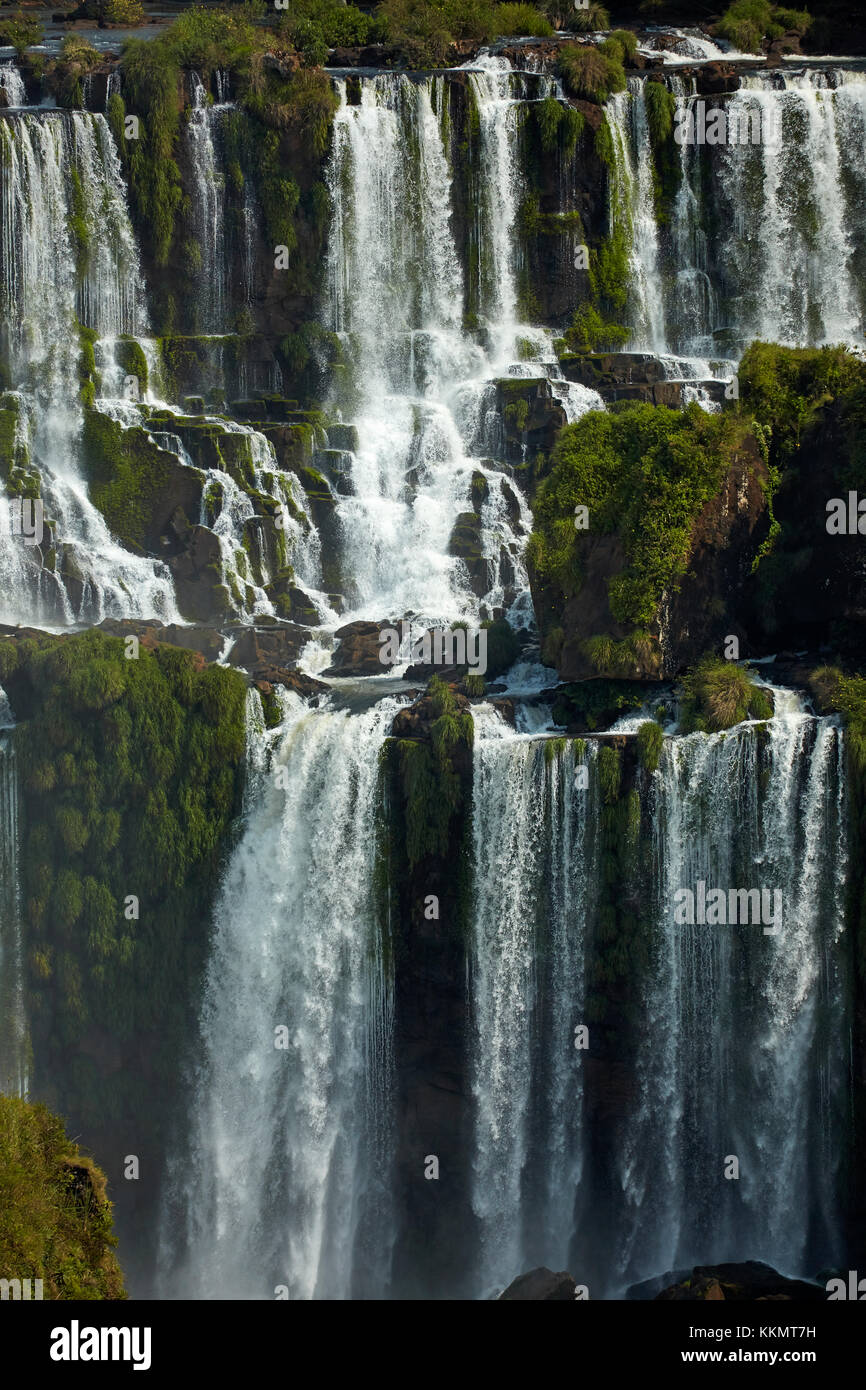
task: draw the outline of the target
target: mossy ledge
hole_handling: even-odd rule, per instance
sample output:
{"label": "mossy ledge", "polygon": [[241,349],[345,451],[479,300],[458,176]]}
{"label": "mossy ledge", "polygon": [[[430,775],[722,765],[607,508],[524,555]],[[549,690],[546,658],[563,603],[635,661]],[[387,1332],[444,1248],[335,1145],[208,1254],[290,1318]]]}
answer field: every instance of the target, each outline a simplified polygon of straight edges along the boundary
{"label": "mossy ledge", "polygon": [[68,1138],[62,1121],[40,1104],[32,1104],[18,1097],[0,1095],[0,1269],[5,1279],[41,1280],[43,1300],[125,1300],[122,1273],[114,1253],[112,1205],[107,1196],[105,1174]]}
{"label": "mossy ledge", "polygon": [[163,644],[152,650],[96,630],[58,637],[21,629],[0,637],[0,677],[16,715],[22,804],[21,887],[25,934],[27,1003],[39,1096],[88,1132],[99,1154],[98,1137],[123,1125],[133,1152],[153,1150],[170,1107],[180,1054],[195,1015],[209,932],[209,906],[240,799],[245,738],[245,679],[240,672],[206,664],[200,655]]}

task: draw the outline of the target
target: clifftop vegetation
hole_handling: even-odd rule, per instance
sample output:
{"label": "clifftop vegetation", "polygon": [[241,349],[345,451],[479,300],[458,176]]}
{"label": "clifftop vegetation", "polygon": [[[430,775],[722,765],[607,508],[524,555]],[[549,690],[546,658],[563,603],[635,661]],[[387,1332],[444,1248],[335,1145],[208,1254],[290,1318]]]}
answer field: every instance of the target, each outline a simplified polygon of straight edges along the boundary
{"label": "clifftop vegetation", "polygon": [[[43,1076],[53,1075],[52,1057],[78,1043],[89,1029],[105,1029],[126,1044],[158,1029],[168,1062],[206,946],[202,911],[238,801],[244,740],[245,681],[239,672],[205,664],[194,654],[165,645],[128,659],[125,641],[92,630],[58,639],[45,635],[0,641],[0,676],[21,724],[20,751],[27,828],[22,847],[22,897],[30,946],[27,962],[28,1005],[36,1057]],[[97,1067],[81,1057],[72,1093],[56,1098],[67,1114],[118,1112],[124,1103],[125,1072],[113,1071],[111,1100],[100,1094]],[[155,1047],[150,1060],[158,1071],[162,1053]]]}
{"label": "clifftop vegetation", "polygon": [[0,1278],[42,1280],[44,1299],[81,1300],[124,1299],[123,1277],[115,1257],[111,1202],[107,1198],[105,1176],[89,1157],[84,1156],[66,1134],[62,1121],[41,1105],[33,1105],[17,1097],[0,1095]]}

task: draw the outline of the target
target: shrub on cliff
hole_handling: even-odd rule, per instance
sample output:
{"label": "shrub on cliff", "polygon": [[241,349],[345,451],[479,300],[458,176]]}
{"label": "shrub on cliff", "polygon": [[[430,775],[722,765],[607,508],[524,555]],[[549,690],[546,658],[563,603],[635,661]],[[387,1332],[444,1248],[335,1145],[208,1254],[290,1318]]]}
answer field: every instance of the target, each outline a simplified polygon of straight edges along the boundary
{"label": "shrub on cliff", "polygon": [[527,3],[506,3],[494,6],[491,23],[496,32],[495,37],[550,37],[553,33],[553,27],[537,7]]}
{"label": "shrub on cliff", "polygon": [[599,51],[623,64],[630,59],[637,53],[637,39],[635,34],[629,30],[619,29],[614,31],[604,40],[599,45]]}
{"label": "shrub on cliff", "polygon": [[699,731],[711,733],[727,729],[749,717],[761,720],[771,718],[773,713],[772,697],[767,690],[755,684],[745,669],[733,663],[708,654],[683,678],[684,701],[681,710],[681,728],[684,733]]}
{"label": "shrub on cliff", "polygon": [[42,27],[38,19],[31,15],[19,12],[0,18],[0,46],[10,46],[14,48],[18,57],[22,57],[28,48],[42,40]]}
{"label": "shrub on cliff", "polygon": [[741,421],[727,416],[709,415],[693,404],[683,412],[641,404],[617,413],[591,412],[562,431],[552,453],[550,473],[539,486],[533,506],[534,528],[529,547],[529,559],[540,582],[553,585],[566,600],[578,593],[582,582],[579,555],[580,530],[575,530],[575,507],[587,507],[589,533],[619,535],[623,546],[626,566],[608,584],[611,611],[617,622],[642,630],[654,620],[660,598],[682,575],[689,551],[693,525],[702,507],[716,494],[746,431]]}
{"label": "shrub on cliff", "polygon": [[846,675],[836,667],[824,666],[812,671],[809,682],[816,704],[820,712],[840,711],[845,717],[846,740],[851,758],[861,777],[866,774],[866,677],[859,675]]}
{"label": "shrub on cliff", "polygon": [[105,23],[118,25],[135,26],[142,24],[146,20],[141,0],[104,0],[101,9],[101,17]]}
{"label": "shrub on cliff", "polygon": [[593,1],[584,8],[576,9],[571,5],[567,20],[567,26],[576,32],[590,33],[604,31],[610,28],[610,16],[608,10],[600,4]]}
{"label": "shrub on cliff", "polygon": [[558,71],[568,92],[573,96],[597,103],[603,103],[613,93],[625,90],[626,80],[620,50],[605,52],[591,45],[566,44],[560,50],[558,61]]}
{"label": "shrub on cliff", "polygon": [[60,55],[48,68],[49,76],[55,84],[59,104],[68,108],[82,107],[83,103],[83,88],[82,79],[98,67],[104,60],[104,56],[81,35],[71,34],[64,39]]}
{"label": "shrub on cliff", "polygon": [[372,16],[350,3],[343,3],[339,0],[293,0],[291,11],[280,19],[280,28],[292,41],[298,49],[302,49],[305,41],[314,38],[327,47],[342,46],[362,46],[370,41],[376,27]]}
{"label": "shrub on cliff", "polygon": [[653,720],[648,720],[640,726],[637,735],[637,742],[638,756],[642,766],[651,773],[657,770],[663,745],[663,733],[659,724]]}
{"label": "shrub on cliff", "polygon": [[397,48],[410,68],[433,68],[441,66],[447,61],[450,48],[456,41],[465,40],[475,43],[489,42],[499,37],[520,36],[550,37],[554,29],[538,7],[525,3],[494,4],[489,0],[382,0],[376,12],[378,34],[385,42]]}
{"label": "shrub on cliff", "polygon": [[43,1298],[69,1300],[124,1299],[123,1278],[114,1253],[116,1243],[104,1174],[66,1135],[62,1121],[41,1105],[31,1104],[17,1097],[0,1095],[0,1278],[43,1280]]}
{"label": "shrub on cliff", "polygon": [[743,355],[738,372],[742,405],[764,425],[770,426],[774,452],[780,462],[792,455],[799,446],[804,435],[819,419],[825,406],[841,398],[844,412],[860,411],[857,402],[866,385],[866,374],[862,361],[844,347],[792,348],[754,341]]}
{"label": "shrub on cliff", "polygon": [[787,32],[804,35],[813,21],[808,11],[788,8],[773,4],[768,0],[733,0],[716,27],[715,34],[731,43],[742,52],[760,52],[764,41],[778,38]]}

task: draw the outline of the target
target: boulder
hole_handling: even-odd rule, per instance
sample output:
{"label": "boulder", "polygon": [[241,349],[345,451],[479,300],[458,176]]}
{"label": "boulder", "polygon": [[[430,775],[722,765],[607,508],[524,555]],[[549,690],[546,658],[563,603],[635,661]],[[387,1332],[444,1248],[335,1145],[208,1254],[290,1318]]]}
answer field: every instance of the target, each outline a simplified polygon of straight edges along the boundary
{"label": "boulder", "polygon": [[338,645],[325,675],[345,677],[382,675],[388,672],[388,666],[382,662],[380,635],[385,629],[397,626],[386,620],[380,622],[359,620],[348,624],[337,630]]}
{"label": "boulder", "polygon": [[499,1296],[499,1301],[574,1301],[575,1297],[576,1282],[570,1274],[564,1271],[555,1273],[545,1267],[539,1267],[516,1278]]}
{"label": "boulder", "polygon": [[201,525],[188,526],[183,551],[166,559],[174,580],[178,605],[183,616],[194,622],[208,625],[220,623],[231,610],[230,597],[222,577],[222,558],[219,540],[213,532]]}
{"label": "boulder", "polygon": [[309,639],[309,630],[296,624],[276,622],[267,626],[243,627],[234,630],[238,633],[228,658],[230,664],[251,671],[258,671],[266,667],[278,667],[286,671],[294,668],[300,652]]}
{"label": "boulder", "polygon": [[321,695],[329,693],[330,688],[327,684],[296,670],[292,670],[273,665],[265,664],[254,669],[251,674],[257,686],[261,689],[269,689],[275,685],[281,685],[306,699],[316,699]]}
{"label": "boulder", "polygon": [[[395,716],[391,731],[393,737],[425,740],[429,738],[432,725],[436,718],[432,697],[425,694],[412,705],[399,710]],[[454,695],[457,711],[462,714],[470,710],[470,700],[465,696],[456,691]]]}

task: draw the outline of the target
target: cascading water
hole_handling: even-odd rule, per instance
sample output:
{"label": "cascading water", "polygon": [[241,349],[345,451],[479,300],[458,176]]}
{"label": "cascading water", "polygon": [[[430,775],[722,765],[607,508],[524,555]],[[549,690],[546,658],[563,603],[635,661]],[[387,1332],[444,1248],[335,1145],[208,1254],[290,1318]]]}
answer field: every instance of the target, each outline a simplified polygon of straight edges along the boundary
{"label": "cascading water", "polygon": [[703,358],[738,355],[752,339],[798,345],[843,342],[862,345],[866,307],[862,289],[866,267],[866,82],[861,72],[826,67],[793,71],[743,73],[737,91],[720,100],[695,95],[694,86],[673,75],[667,80],[677,99],[676,126],[685,130],[684,111],[722,109],[726,122],[721,144],[685,139],[680,148],[680,177],[667,226],[658,229],[653,209],[652,158],[647,128],[644,79],[630,79],[628,93],[612,97],[607,107],[616,160],[612,197],[628,234],[632,273],[630,320],[634,328],[633,347]]}
{"label": "cascading water", "polygon": [[[342,81],[328,179],[334,212],[328,257],[328,316],[353,362],[358,405],[351,413],[360,440],[349,470],[351,493],[338,501],[346,570],[353,588],[352,604],[367,615],[418,613],[435,619],[478,616],[480,595],[471,591],[462,564],[448,552],[454,518],[471,509],[472,474],[484,474],[489,492],[482,519],[488,568],[488,609],[505,597],[497,566],[504,547],[518,573],[509,598],[526,585],[520,557],[522,543],[509,522],[500,473],[483,458],[497,452],[490,431],[490,378],[507,374],[515,356],[516,306],[514,232],[518,180],[513,97],[509,97],[507,63],[492,60],[471,76],[479,108],[483,159],[477,230],[482,266],[480,318],[488,324],[489,349],[463,328],[464,274],[451,229],[452,181],[443,129],[448,83],[440,77],[419,81],[392,75],[361,79],[360,103],[350,104]],[[555,375],[549,335],[529,330],[540,351],[536,362],[520,363],[520,376]],[[572,418],[600,403],[597,393],[559,381],[561,398]]]}
{"label": "cascading water", "polygon": [[550,742],[514,734],[490,708],[476,710],[473,823],[475,880],[471,986],[473,1019],[472,1066],[476,1121],[473,1206],[481,1227],[480,1296],[510,1281],[514,1270],[545,1264],[552,1268],[567,1268],[583,1162],[581,1054],[574,1046],[574,1028],[583,1022],[586,927],[597,882],[598,785],[594,773],[585,789],[574,776],[578,766],[589,773],[595,752],[589,748],[578,765],[570,742],[562,752]]}
{"label": "cascading water", "polygon": [[[599,738],[583,748],[512,731],[489,705],[476,705],[469,989],[476,1289],[483,1296],[534,1264],[571,1268],[597,1201],[614,1251],[593,1289],[611,1292],[690,1260],[755,1257],[802,1273],[837,1253],[839,1114],[845,1094],[846,1001],[839,943],[846,862],[842,731],[778,690],[775,718],[718,735],[667,738],[656,774],[637,773],[648,871],[649,965],[639,983],[637,1087],[601,1196],[587,1118],[586,1058],[573,1039],[588,1013],[606,876]],[[161,1288],[182,1297],[377,1297],[391,1292],[393,1027],[392,960],[376,883],[381,751],[400,702],[389,697],[369,706],[355,689],[316,710],[283,694],[281,727],[266,732],[257,692],[248,701],[249,773],[243,824],[219,890],[188,1130],[171,1164],[161,1227]],[[602,403],[596,393],[562,380],[548,330],[520,324],[521,105],[557,93],[553,80],[486,54],[459,75],[472,95],[469,255],[461,257],[448,76],[365,75],[337,84],[340,100],[326,175],[332,205],[324,315],[351,367],[335,396],[341,481],[335,507],[350,616],[477,620],[503,610],[529,622],[522,550],[532,513],[504,470],[503,377],[542,379],[570,421]],[[246,436],[249,492],[220,468],[207,468],[200,522],[213,530],[234,619],[277,627],[269,586],[289,563],[328,627],[338,622],[323,588],[320,539],[298,478],[281,471],[268,435],[209,414],[191,421],[158,397],[156,341],[147,339],[138,257],[110,128],[100,115],[0,113],[2,228],[0,325],[14,376],[0,408],[13,414],[14,469],[38,472],[51,537],[42,548],[0,543],[0,619],[62,626],[113,616],[178,618],[168,568],[120,548],[87,497],[80,443],[79,323],[95,332],[101,415],[137,427],[191,468],[184,426]],[[658,226],[644,80],[607,105],[615,158],[611,212],[630,240],[633,348],[661,355],[667,376],[701,380],[754,335],[790,342],[857,340],[863,307],[866,87],[856,73],[749,75],[727,104],[734,114],[778,112],[781,146],[682,150],[682,178],[666,226]],[[217,73],[215,106],[196,76],[186,138],[191,229],[202,256],[196,329],[213,337],[215,361],[234,326],[233,249],[241,235],[243,298],[253,300],[253,191],[245,177],[241,223],[227,232],[228,86]],[[27,1088],[16,868],[18,826],[14,742],[0,726],[0,1086]],[[697,882],[779,887],[786,917],[777,938],[758,927],[682,927],[669,921],[674,893]],[[523,731],[546,724],[541,668],[526,662],[510,683]],[[122,338],[131,334],[148,358],[150,389],[138,405],[122,399]],[[476,512],[483,578],[454,553],[454,522]],[[254,495],[276,506],[284,545],[268,550]],[[18,72],[3,65],[0,80],[13,108],[26,99]],[[685,82],[670,79],[681,108],[696,98]],[[722,1178],[730,1154],[742,1165],[738,1183]],[[810,1211],[809,1225],[787,1219],[790,1207]]]}
{"label": "cascading water", "polygon": [[623,231],[629,244],[630,275],[628,312],[632,330],[631,350],[661,353],[666,349],[664,310],[658,266],[659,253],[657,220],[654,204],[652,162],[644,83],[639,79],[631,79],[627,91],[616,95],[608,103],[606,112],[613,143],[614,159],[610,212],[611,230]]}
{"label": "cascading water", "polygon": [[[659,769],[642,787],[643,817],[649,827],[652,952],[643,984],[636,1094],[617,1147],[616,1191],[604,1218],[605,1245],[595,1290],[621,1297],[627,1283],[682,1266],[750,1256],[798,1274],[820,1266],[839,1248],[839,1166],[845,1118],[847,1040],[842,951],[847,835],[841,729],[833,718],[814,718],[791,692],[776,690],[776,716],[763,726],[741,725],[726,734],[666,738]],[[474,1205],[483,1229],[478,1290],[488,1293],[518,1270],[542,1263],[556,1269],[588,1255],[581,1218],[589,1198],[580,1181],[590,1155],[582,1121],[581,1064],[570,1035],[584,1019],[584,981],[593,959],[593,917],[604,878],[597,829],[600,806],[592,754],[586,791],[576,785],[573,751],[510,732],[490,713],[476,733],[474,824],[473,1090],[477,1106]],[[702,881],[710,887],[780,889],[784,914],[777,935],[765,934],[761,924],[679,926],[672,918],[676,892]],[[725,1180],[724,1165],[731,1154],[740,1160],[739,1181]],[[812,1212],[810,1224],[789,1220],[792,1209]]]}
{"label": "cascading water", "polygon": [[24,83],[20,73],[13,63],[1,63],[0,68],[0,89],[6,92],[7,108],[23,107],[26,103],[26,92]]}
{"label": "cascading water", "polygon": [[226,187],[230,172],[224,146],[224,124],[237,110],[230,101],[226,74],[218,70],[214,75],[218,98],[213,104],[200,77],[194,72],[189,75],[192,103],[187,130],[189,160],[192,177],[191,224],[198,258],[196,315],[198,332],[214,335],[230,334],[236,328],[230,311],[241,302],[232,290],[233,285],[241,283],[243,304],[248,306],[252,298],[253,284],[255,209],[248,170],[243,172],[243,195],[240,206],[240,231],[234,241],[229,233],[229,204]]}
{"label": "cascading water", "polygon": [[224,176],[219,164],[215,141],[215,124],[218,119],[217,109],[210,105],[205,87],[196,73],[190,75],[192,107],[187,128],[190,150],[190,161],[194,182],[193,214],[201,262],[199,280],[198,328],[201,332],[216,333],[226,331],[224,322],[227,266],[225,251]]}
{"label": "cascading water", "polygon": [[[100,114],[25,114],[0,120],[2,239],[0,246],[0,327],[17,390],[3,399],[17,408],[22,463],[36,464],[46,519],[57,527],[39,547],[3,560],[14,571],[15,587],[3,593],[0,610],[5,621],[61,625],[110,617],[158,616],[169,622],[178,617],[170,575],[164,564],[132,555],[113,540],[102,517],[89,500],[80,457],[83,414],[79,399],[79,322],[100,335],[134,334],[142,323],[141,286],[135,242],[126,207],[125,193],[109,127]],[[55,564],[42,563],[47,552],[56,547]],[[2,544],[4,550],[20,546],[17,537]]]}
{"label": "cascading water", "polygon": [[[656,903],[655,959],[646,988],[646,1040],[639,1055],[639,1106],[628,1130],[618,1172],[626,1211],[615,1257],[623,1283],[691,1263],[751,1256],[796,1273],[819,1267],[838,1251],[840,1125],[844,1118],[848,1043],[839,937],[843,927],[847,837],[842,734],[835,719],[810,716],[792,691],[776,690],[776,716],[763,727],[739,726],[729,733],[668,739],[651,789]],[[687,925],[674,921],[675,894],[701,882],[711,888],[764,888],[781,893],[781,925]],[[729,1155],[739,1161],[738,1181],[723,1176]],[[791,1213],[809,1209],[812,1224],[791,1220]]]}
{"label": "cascading water", "polygon": [[382,1297],[387,1288],[393,1222],[388,1219],[392,1003],[386,944],[381,937],[374,900],[379,751],[399,704],[390,698],[359,715],[329,708],[312,711],[295,695],[284,696],[284,726],[266,734],[255,693],[250,710],[250,775],[245,830],[222,887],[202,1018],[201,1058],[195,1079],[190,1154],[174,1171],[162,1238],[164,1278],[174,1278],[177,1297],[272,1298],[280,1285],[294,1298]]}

